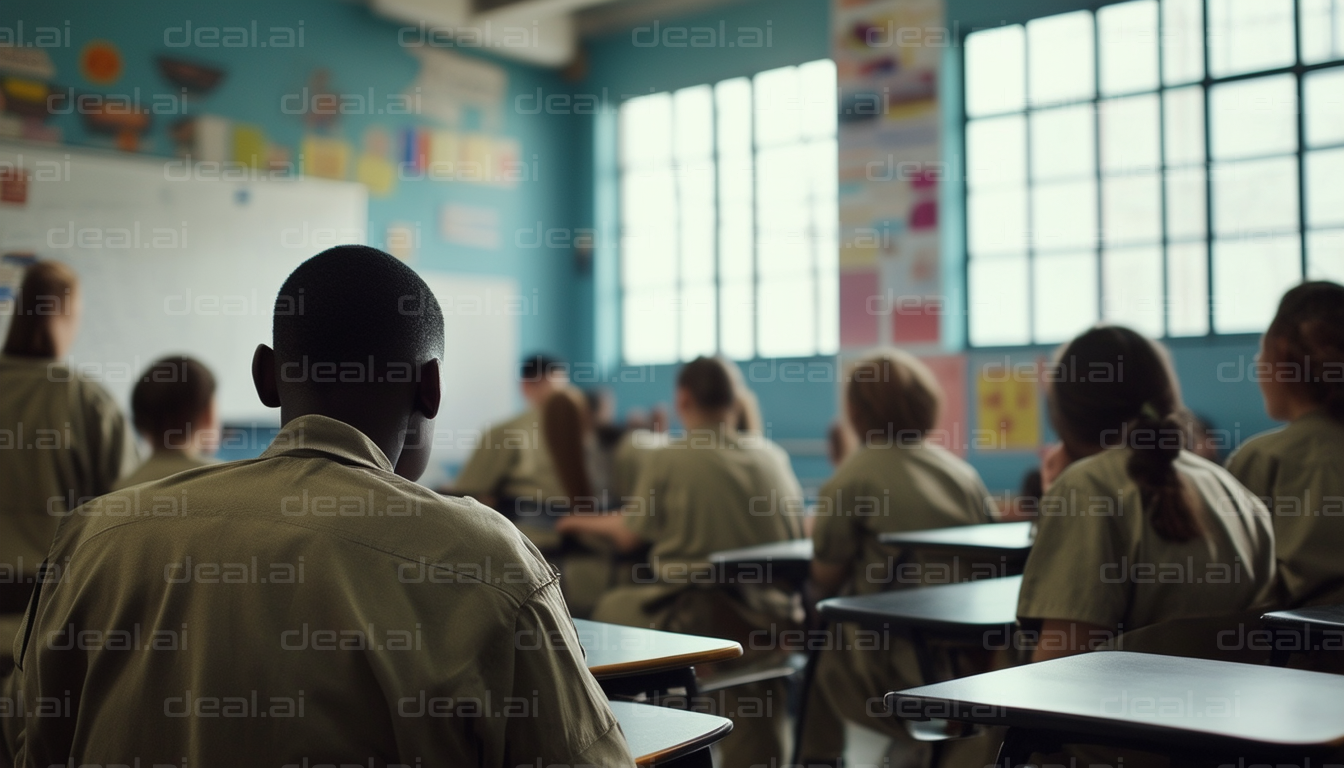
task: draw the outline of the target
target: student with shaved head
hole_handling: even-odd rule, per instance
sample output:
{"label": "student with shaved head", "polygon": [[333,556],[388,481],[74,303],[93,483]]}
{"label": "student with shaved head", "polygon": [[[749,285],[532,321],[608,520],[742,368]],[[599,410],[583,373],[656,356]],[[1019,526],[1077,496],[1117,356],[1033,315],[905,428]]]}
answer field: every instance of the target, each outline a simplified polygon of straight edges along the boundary
{"label": "student with shaved head", "polygon": [[[50,556],[69,563],[68,578],[42,587],[32,605],[17,660],[25,719],[15,763],[21,765],[91,764],[221,766],[404,766],[633,765],[633,760],[605,697],[586,666],[554,572],[505,518],[473,500],[442,497],[414,483],[425,468],[440,402],[444,341],[443,315],[431,291],[410,268],[381,251],[359,245],[328,249],[298,267],[281,288],[275,306],[273,346],[258,346],[251,369],[262,403],[279,409],[283,428],[260,458],[195,469],[111,494],[78,509],[57,535]],[[164,499],[180,499],[176,509],[157,510]]]}
{"label": "student with shaved head", "polygon": [[179,472],[211,464],[210,456],[218,446],[220,432],[215,400],[216,383],[212,372],[200,361],[184,356],[169,356],[156,361],[143,374],[132,391],[131,401],[133,424],[151,450],[151,456],[132,473],[118,480],[113,489],[119,489],[164,478]]}

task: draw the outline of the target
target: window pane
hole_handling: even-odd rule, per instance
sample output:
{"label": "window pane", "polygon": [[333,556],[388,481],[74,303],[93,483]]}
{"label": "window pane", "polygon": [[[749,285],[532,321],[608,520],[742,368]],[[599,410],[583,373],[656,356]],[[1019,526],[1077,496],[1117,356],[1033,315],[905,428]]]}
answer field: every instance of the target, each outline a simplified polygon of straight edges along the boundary
{"label": "window pane", "polygon": [[1208,333],[1208,272],[1207,249],[1204,242],[1173,245],[1168,248],[1168,336],[1200,336]]}
{"label": "window pane", "polygon": [[1289,66],[1295,62],[1294,0],[1208,0],[1209,13],[1210,63],[1211,73],[1216,77]]}
{"label": "window pane", "polygon": [[1205,170],[1201,167],[1193,167],[1166,173],[1167,193],[1166,201],[1168,236],[1169,240],[1202,239],[1206,236],[1207,220],[1207,192]]}
{"label": "window pane", "polygon": [[668,289],[655,289],[646,291],[627,291],[623,298],[623,357],[625,363],[635,365],[674,363],[678,358],[677,334],[671,331],[676,328],[678,319],[675,304],[675,291]]}
{"label": "window pane", "polygon": [[805,210],[801,225],[789,229],[757,231],[757,247],[758,251],[757,272],[761,280],[788,277],[792,278],[812,274],[812,253],[806,229]]}
{"label": "window pane", "polygon": [[1053,104],[1091,97],[1095,94],[1095,64],[1093,18],[1090,12],[1081,11],[1036,19],[1027,24],[1029,66],[1028,89],[1031,104],[1038,106]]}
{"label": "window pane", "polygon": [[717,142],[717,151],[721,157],[726,155],[747,156],[751,150],[751,139],[752,121],[751,106],[752,102],[750,81],[746,78],[736,78],[720,82],[714,86],[715,94]]}
{"label": "window pane", "polygon": [[701,355],[712,355],[717,351],[716,324],[717,309],[714,284],[710,282],[682,286],[680,313],[680,360],[689,360]]}
{"label": "window pane", "polygon": [[620,152],[622,165],[626,167],[637,164],[667,164],[671,162],[672,138],[672,96],[665,92],[631,99],[620,107]]}
{"label": "window pane", "polygon": [[1094,118],[1093,109],[1090,104],[1031,113],[1032,176],[1039,180],[1093,175],[1095,167]]}
{"label": "window pane", "polygon": [[627,288],[646,288],[675,285],[676,280],[677,253],[675,237],[656,231],[632,232],[626,231],[621,238],[622,268],[622,284]]}
{"label": "window pane", "polygon": [[808,191],[806,165],[808,159],[802,145],[787,145],[771,149],[761,150],[758,154],[756,177],[758,228],[766,230],[771,230],[795,227],[806,222],[808,216],[807,205]]}
{"label": "window pane", "polygon": [[676,202],[675,174],[669,167],[631,170],[622,175],[621,184],[622,206],[622,222],[627,229],[670,229],[673,225]]}
{"label": "window pane", "polygon": [[1103,182],[1103,224],[1106,243],[1110,245],[1159,243],[1161,239],[1161,187],[1156,173],[1105,178]]}
{"label": "window pane", "polygon": [[1024,182],[1026,177],[1026,142],[1025,119],[1021,114],[996,118],[969,121],[966,131],[968,185],[975,187]]}
{"label": "window pane", "polygon": [[1328,230],[1310,233],[1308,240],[1308,279],[1317,280],[1328,280],[1344,283],[1344,230]]}
{"label": "window pane", "polygon": [[685,283],[713,279],[715,264],[715,244],[716,232],[714,191],[715,185],[713,161],[706,160],[689,167],[683,167],[678,174],[678,204],[680,216],[679,246],[681,257],[680,279]]}
{"label": "window pane", "polygon": [[1217,86],[1211,90],[1212,150],[1214,159],[1232,159],[1292,152],[1297,149],[1296,90],[1295,80],[1291,74],[1236,82]]}
{"label": "window pane", "polygon": [[816,210],[826,212],[818,221],[826,231],[832,231],[838,228],[838,153],[836,140],[830,139],[814,142],[804,146],[803,151],[809,196],[814,205],[819,204],[825,207]]}
{"label": "window pane", "polygon": [[1249,162],[1221,164],[1215,167],[1213,179],[1215,232],[1221,237],[1258,237],[1272,233],[1296,232],[1299,225],[1297,163],[1294,157]]}
{"label": "window pane", "polygon": [[1103,270],[1104,310],[1103,317],[1106,321],[1127,326],[1152,337],[1162,336],[1164,328],[1162,259],[1160,248],[1137,248],[1107,251],[1102,255]]}
{"label": "window pane", "polygon": [[1092,252],[1037,256],[1034,267],[1034,341],[1038,343],[1053,343],[1068,340],[1096,322],[1098,316],[1097,297],[1097,260]]}
{"label": "window pane", "polygon": [[1344,143],[1344,67],[1308,73],[1304,80],[1304,96],[1306,104],[1306,138],[1308,146],[1316,147]]}
{"label": "window pane", "polygon": [[751,211],[737,206],[725,206],[720,208],[719,247],[719,273],[725,279],[741,279],[750,280],[754,273],[754,229],[751,222]]}
{"label": "window pane", "polygon": [[1204,73],[1204,47],[1203,0],[1162,0],[1163,50],[1163,81],[1170,86],[1202,80]]}
{"label": "window pane", "polygon": [[1202,163],[1205,159],[1204,102],[1202,88],[1197,86],[1168,91],[1164,94],[1165,104],[1165,141],[1166,165],[1173,166]]}
{"label": "window pane", "polygon": [[973,259],[968,266],[970,337],[972,344],[979,346],[1024,344],[1030,342],[1030,330],[1028,264],[1025,256]]}
{"label": "window pane", "polygon": [[1311,152],[1306,155],[1307,207],[1307,219],[1310,227],[1344,226],[1344,149],[1334,150]]}
{"label": "window pane", "polygon": [[837,115],[837,78],[835,64],[829,59],[822,59],[802,65],[798,68],[803,105],[801,132],[804,138],[823,138],[832,136],[836,133]]}
{"label": "window pane", "polygon": [[1344,7],[1339,0],[1301,0],[1301,40],[1302,54],[1304,62],[1310,64],[1344,57]]}
{"label": "window pane", "polygon": [[724,158],[718,163],[719,185],[719,196],[721,200],[742,202],[750,205],[754,199],[755,169],[750,155]]}
{"label": "window pane", "polygon": [[759,357],[785,357],[813,355],[816,351],[816,313],[815,290],[812,282],[807,276],[776,280],[762,280],[759,286],[760,301],[759,314]]}
{"label": "window pane", "polygon": [[1286,236],[1245,241],[1216,242],[1214,254],[1214,319],[1216,333],[1262,333],[1272,319],[1282,294],[1301,279],[1300,238]]}
{"label": "window pane", "polygon": [[1032,191],[1033,240],[1038,250],[1062,250],[1094,247],[1097,240],[1096,201],[1096,186],[1093,180],[1038,185]]}
{"label": "window pane", "polygon": [[1159,115],[1157,95],[1140,96],[1103,101],[1100,106],[1102,165],[1103,171],[1154,170],[1159,166]]}
{"label": "window pane", "polygon": [[755,304],[753,284],[749,281],[721,281],[720,288],[720,352],[733,359],[740,360],[752,358],[755,354],[754,333]]}
{"label": "window pane", "polygon": [[801,130],[802,107],[797,67],[784,67],[757,74],[754,79],[755,138],[758,146],[769,146],[798,140]]}
{"label": "window pane", "polygon": [[696,160],[708,158],[713,153],[713,92],[709,85],[680,89],[673,96],[674,133],[674,153],[679,160]]}
{"label": "window pane", "polygon": [[1108,95],[1154,90],[1158,84],[1157,38],[1158,34],[1158,0],[1139,0],[1103,7],[1097,11],[1101,66],[1101,93]]}
{"label": "window pane", "polygon": [[966,113],[972,117],[1021,110],[1025,104],[1025,37],[1023,26],[1013,25],[974,33],[967,36],[965,50],[966,72]]}
{"label": "window pane", "polygon": [[1017,186],[984,191],[972,191],[968,197],[968,224],[970,253],[976,256],[999,253],[1021,253],[1027,249],[1027,200],[1025,187]]}

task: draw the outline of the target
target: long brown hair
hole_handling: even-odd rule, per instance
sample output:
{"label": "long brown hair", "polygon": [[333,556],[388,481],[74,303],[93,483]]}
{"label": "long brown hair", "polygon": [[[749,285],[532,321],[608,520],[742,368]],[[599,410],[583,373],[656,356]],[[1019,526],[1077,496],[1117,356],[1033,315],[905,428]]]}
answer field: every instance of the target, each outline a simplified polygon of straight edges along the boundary
{"label": "long brown hair", "polygon": [[542,431],[547,451],[572,508],[592,503],[594,498],[585,449],[585,438],[591,429],[591,416],[583,393],[566,386],[551,394],[542,406]]}
{"label": "long brown hair", "polygon": [[1271,362],[1290,365],[1299,375],[1291,377],[1288,383],[1313,403],[1320,406],[1335,420],[1344,422],[1344,302],[1344,286],[1328,281],[1305,282],[1288,291],[1282,299],[1275,317],[1266,333],[1267,340],[1275,342],[1281,359]]}
{"label": "long brown hair", "polygon": [[54,317],[70,311],[74,292],[78,290],[79,281],[74,271],[64,264],[54,261],[41,261],[29,267],[24,274],[3,349],[5,355],[39,358],[55,358],[57,351],[52,325]]}
{"label": "long brown hair", "polygon": [[1201,537],[1203,531],[1195,516],[1192,503],[1174,465],[1187,441],[1187,427],[1176,379],[1164,347],[1134,331],[1120,326],[1099,326],[1077,337],[1060,350],[1050,398],[1051,417],[1067,446],[1095,448],[1126,447],[1132,449],[1126,472],[1139,488],[1142,504],[1159,536],[1170,541],[1185,542]]}

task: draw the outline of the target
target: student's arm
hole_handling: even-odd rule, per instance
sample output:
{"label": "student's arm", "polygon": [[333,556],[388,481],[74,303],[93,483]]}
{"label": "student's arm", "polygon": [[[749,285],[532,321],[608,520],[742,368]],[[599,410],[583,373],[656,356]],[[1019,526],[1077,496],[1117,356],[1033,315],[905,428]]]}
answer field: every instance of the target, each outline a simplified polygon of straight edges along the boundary
{"label": "student's arm", "polygon": [[1037,662],[1093,651],[1097,645],[1113,639],[1115,633],[1095,624],[1054,619],[1045,619],[1041,626],[1041,640],[1033,651],[1032,662]]}
{"label": "student's arm", "polygon": [[643,546],[645,542],[640,535],[630,528],[623,514],[614,513],[597,515],[570,515],[556,520],[555,530],[562,534],[579,534],[586,533],[601,536],[608,539],[622,552],[631,552]]}
{"label": "student's arm", "polygon": [[814,559],[811,564],[811,579],[814,586],[813,595],[817,600],[824,599],[835,595],[843,584],[848,580],[851,570],[850,564],[846,563],[841,564],[829,563]]}
{"label": "student's arm", "polygon": [[811,582],[808,598],[816,600],[824,599],[836,594],[850,578],[860,552],[859,533],[848,505],[855,495],[854,488],[828,482],[818,493],[816,514],[812,526],[814,556],[811,567]]}

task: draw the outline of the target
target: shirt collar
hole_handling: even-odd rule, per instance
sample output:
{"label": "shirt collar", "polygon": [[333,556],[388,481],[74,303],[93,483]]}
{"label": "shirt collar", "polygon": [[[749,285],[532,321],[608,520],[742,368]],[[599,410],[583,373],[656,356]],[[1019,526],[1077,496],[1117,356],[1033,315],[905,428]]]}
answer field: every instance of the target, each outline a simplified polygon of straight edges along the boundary
{"label": "shirt collar", "polygon": [[283,427],[260,458],[288,457],[311,458],[325,456],[341,462],[389,472],[395,471],[391,462],[377,445],[363,433],[351,425],[322,415],[311,414],[295,418]]}

